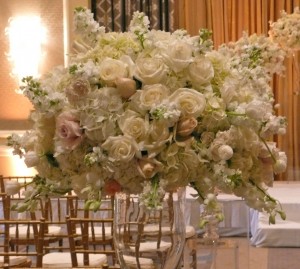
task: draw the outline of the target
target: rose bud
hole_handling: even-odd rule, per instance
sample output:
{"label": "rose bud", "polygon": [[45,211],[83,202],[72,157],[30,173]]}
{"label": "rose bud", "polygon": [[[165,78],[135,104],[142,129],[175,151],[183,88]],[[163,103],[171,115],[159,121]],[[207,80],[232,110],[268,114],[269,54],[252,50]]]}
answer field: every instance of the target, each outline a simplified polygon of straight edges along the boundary
{"label": "rose bud", "polygon": [[12,181],[7,181],[3,184],[5,184],[5,191],[7,195],[11,196],[18,193],[20,190],[22,186],[19,182],[11,180]]}
{"label": "rose bud", "polygon": [[28,168],[33,167],[39,164],[39,160],[40,160],[37,154],[33,151],[29,151],[25,154],[25,158],[24,161],[26,165]]}
{"label": "rose bud", "polygon": [[221,145],[218,149],[218,153],[219,157],[221,160],[225,160],[225,161],[230,159],[231,157],[232,159],[233,154],[233,150],[230,146],[226,145]]}
{"label": "rose bud", "polygon": [[132,96],[136,91],[136,83],[133,79],[125,78],[117,78],[115,82],[116,87],[119,91],[119,92],[122,97],[127,99],[128,98]]}
{"label": "rose bud", "polygon": [[160,163],[157,161],[158,160],[145,158],[143,159],[138,160],[138,170],[143,177],[146,178],[152,178],[160,169]]}
{"label": "rose bud", "polygon": [[194,117],[185,117],[180,120],[177,125],[177,134],[182,137],[186,137],[190,135],[194,130],[197,126],[198,122],[197,121]]}

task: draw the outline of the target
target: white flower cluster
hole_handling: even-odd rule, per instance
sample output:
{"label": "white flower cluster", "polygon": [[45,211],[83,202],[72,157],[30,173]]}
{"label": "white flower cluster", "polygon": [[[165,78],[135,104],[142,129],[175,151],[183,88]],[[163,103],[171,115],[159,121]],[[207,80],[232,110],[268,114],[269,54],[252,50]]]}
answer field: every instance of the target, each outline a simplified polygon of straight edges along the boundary
{"label": "white flower cluster", "polygon": [[82,37],[83,41],[87,42],[87,44],[93,44],[98,40],[99,36],[100,36],[105,33],[105,27],[101,26],[94,20],[93,15],[90,10],[80,7],[74,9],[74,25],[75,33],[79,34]]}
{"label": "white flower cluster", "polygon": [[283,9],[281,12],[281,17],[277,21],[273,22],[270,23],[271,28],[269,33],[271,37],[275,42],[279,43],[282,47],[288,51],[296,51],[300,49],[300,11],[299,7],[295,7],[293,13],[289,14],[287,14]]}
{"label": "white flower cluster", "polygon": [[[237,42],[226,45],[217,50],[212,50],[209,31],[201,30],[198,37],[191,37],[183,30],[172,33],[150,30],[148,18],[142,13],[135,13],[130,26],[131,31],[124,33],[103,33],[95,29],[88,10],[79,7],[76,11],[76,25],[85,30],[81,32],[83,39],[92,33],[94,42],[91,47],[74,55],[68,68],[59,68],[44,78],[37,80],[25,79],[24,93],[31,101],[35,108],[31,115],[34,125],[26,140],[12,136],[9,141],[17,154],[24,155],[27,164],[36,168],[39,174],[34,184],[43,184],[56,192],[71,189],[89,200],[88,206],[94,210],[98,206],[103,194],[111,194],[121,189],[128,192],[141,194],[147,207],[160,206],[160,198],[164,191],[189,185],[195,188],[200,202],[204,203],[216,189],[243,197],[251,207],[268,212],[272,217],[281,210],[278,203],[267,194],[265,187],[273,178],[273,174],[285,171],[286,157],[272,141],[272,136],[285,134],[285,118],[276,115],[274,109],[274,98],[269,84],[274,73],[282,74],[285,52],[268,37],[245,35]],[[43,194],[38,186],[32,189],[36,197]]]}

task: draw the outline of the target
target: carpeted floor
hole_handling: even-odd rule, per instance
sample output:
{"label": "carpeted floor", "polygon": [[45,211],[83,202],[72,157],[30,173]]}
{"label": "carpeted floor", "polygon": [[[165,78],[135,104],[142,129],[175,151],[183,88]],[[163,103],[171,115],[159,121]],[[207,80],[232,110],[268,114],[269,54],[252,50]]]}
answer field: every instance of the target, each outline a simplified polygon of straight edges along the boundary
{"label": "carpeted floor", "polygon": [[[259,248],[251,246],[247,238],[239,237],[235,237],[233,238],[227,238],[224,240],[229,240],[235,242],[237,246],[237,249],[233,247],[219,247],[216,253],[206,250],[199,246],[197,250],[198,258],[198,265],[197,269],[300,269],[300,248],[264,248],[266,247]],[[216,254],[213,259],[211,254]]]}
{"label": "carpeted floor", "polygon": [[268,251],[268,269],[299,269],[300,267],[300,248],[269,248]]}

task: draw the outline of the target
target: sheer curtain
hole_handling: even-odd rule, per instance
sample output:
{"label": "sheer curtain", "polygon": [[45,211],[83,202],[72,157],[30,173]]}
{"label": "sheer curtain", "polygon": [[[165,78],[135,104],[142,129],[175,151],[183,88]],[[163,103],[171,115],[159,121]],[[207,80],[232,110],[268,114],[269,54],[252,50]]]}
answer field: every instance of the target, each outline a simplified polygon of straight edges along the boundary
{"label": "sheer curtain", "polygon": [[[196,0],[185,0],[181,1],[177,0],[176,4],[179,11],[177,20],[179,28],[186,28],[191,35],[197,35],[200,28],[207,28],[213,31],[213,40],[216,48],[221,44],[236,40],[240,38],[243,31],[247,31],[250,35],[254,33],[261,34],[267,34],[269,29],[269,21],[276,21],[280,16],[280,11],[284,10],[288,13],[293,12],[295,6],[300,6],[300,0]],[[300,75],[299,67],[300,53],[298,52],[286,60],[286,71],[284,77],[275,76],[272,83],[276,100],[280,105],[278,113],[287,117],[288,124],[286,136],[280,137],[273,137],[281,149],[286,152],[288,159],[288,168],[285,173],[276,177],[276,180],[300,180],[300,139],[297,137],[300,130],[300,123],[297,116],[300,115],[300,94],[297,93],[300,91],[299,79]]]}

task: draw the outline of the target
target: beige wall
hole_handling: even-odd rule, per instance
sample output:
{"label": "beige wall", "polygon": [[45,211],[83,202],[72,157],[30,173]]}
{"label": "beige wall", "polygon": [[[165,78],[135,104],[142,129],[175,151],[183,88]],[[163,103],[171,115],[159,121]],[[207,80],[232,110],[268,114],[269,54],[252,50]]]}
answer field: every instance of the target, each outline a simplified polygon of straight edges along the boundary
{"label": "beige wall", "polygon": [[8,25],[8,21],[10,17],[29,15],[37,15],[41,17],[42,23],[47,28],[47,39],[43,49],[43,60],[40,69],[40,73],[42,74],[50,70],[55,66],[65,64],[65,53],[68,53],[72,37],[72,16],[74,7],[79,6],[89,7],[89,0],[28,0],[24,1],[18,0],[10,0],[8,1],[0,1],[0,96],[0,173],[7,176],[12,175],[24,175],[32,172],[30,169],[26,170],[20,163],[16,162],[9,152],[6,146],[6,136],[13,130],[22,130],[29,129],[31,125],[28,118],[32,105],[25,97],[15,92],[18,87],[17,80],[10,75],[12,67],[6,56],[9,50],[9,43],[7,35],[5,35],[5,29]]}

